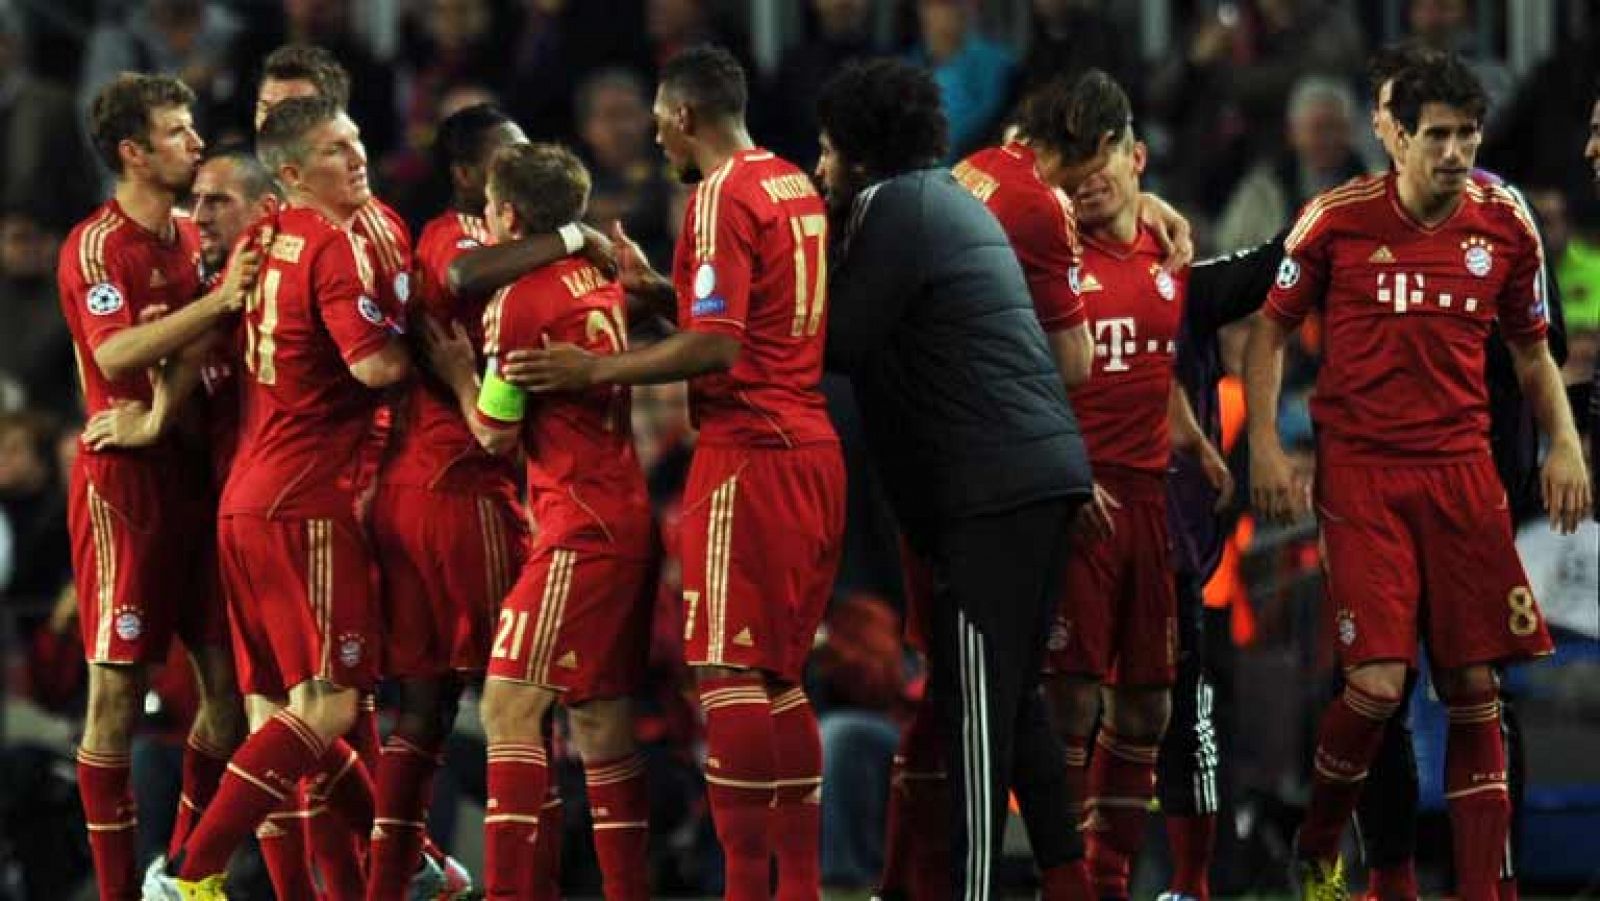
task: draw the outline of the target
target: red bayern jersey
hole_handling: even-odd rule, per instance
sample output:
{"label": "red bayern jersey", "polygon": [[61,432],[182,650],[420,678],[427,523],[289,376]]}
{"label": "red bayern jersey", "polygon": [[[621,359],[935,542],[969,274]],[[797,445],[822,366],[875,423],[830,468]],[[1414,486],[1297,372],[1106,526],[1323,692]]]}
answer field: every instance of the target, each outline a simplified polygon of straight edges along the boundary
{"label": "red bayern jersey", "polygon": [[166,306],[172,312],[196,298],[201,289],[198,234],[189,218],[175,216],[170,234],[154,234],[130,218],[113,198],[74,228],[61,247],[58,264],[59,301],[73,340],[87,415],[91,417],[119,401],[152,402],[152,379],[142,370],[114,380],[105,376],[94,361],[94,351],[119,331],[138,324],[140,313],[153,306]]}
{"label": "red bayern jersey", "polygon": [[1023,269],[1039,321],[1046,332],[1067,330],[1085,322],[1084,302],[1071,290],[1067,273],[1077,262],[1079,251],[1077,228],[1071,201],[1062,190],[1046,183],[1037,172],[1035,151],[1021,142],[1012,142],[979,151],[957,165],[952,172],[959,181],[988,207],[1004,230]]}
{"label": "red bayern jersey", "polygon": [[1170,456],[1168,409],[1176,343],[1187,288],[1188,270],[1175,277],[1162,268],[1163,252],[1154,235],[1142,225],[1131,245],[1120,245],[1110,238],[1084,235],[1081,264],[1071,272],[1071,281],[1086,308],[1096,350],[1090,379],[1069,394],[1094,469],[1111,466],[1164,475]]}
{"label": "red bayern jersey", "polygon": [[678,325],[680,329],[729,335],[741,341],[740,353],[731,370],[690,379],[691,412],[703,443],[788,447],[838,441],[819,389],[823,362],[827,291],[827,218],[825,205],[805,173],[770,152],[759,148],[740,151],[698,185],[689,198],[674,257],[673,278],[678,300]]}
{"label": "red bayern jersey", "polygon": [[1335,462],[1433,461],[1488,453],[1488,405],[1484,376],[1485,342],[1496,319],[1506,340],[1521,343],[1543,340],[1547,328],[1544,301],[1537,285],[1543,257],[1533,225],[1509,191],[1499,186],[1469,182],[1455,211],[1442,223],[1429,227],[1414,220],[1401,205],[1393,174],[1359,178],[1309,201],[1285,241],[1285,255],[1263,312],[1285,326],[1294,327],[1314,308],[1321,307],[1324,319],[1324,358],[1311,404],[1320,448]]}
{"label": "red bayern jersey", "polygon": [[[463,420],[454,393],[431,373],[424,372],[413,380],[398,408],[396,435],[382,477],[389,483],[476,494],[515,493],[515,471],[512,463],[483,450]],[[447,272],[452,262],[463,253],[490,242],[484,219],[453,211],[436,217],[425,226],[417,247],[416,264],[415,303],[411,305],[412,314],[425,313],[441,323],[458,322],[467,330],[477,348],[483,342],[482,322],[487,300],[465,301],[455,296],[448,287]]]}
{"label": "red bayern jersey", "polygon": [[246,512],[291,518],[349,516],[357,493],[365,487],[367,465],[372,458],[373,419],[383,394],[363,386],[349,373],[349,366],[382,349],[400,329],[377,301],[377,256],[366,240],[308,208],[290,208],[276,215],[275,235],[245,309],[242,425],[237,455],[222,498],[222,513]]}
{"label": "red bayern jersey", "polygon": [[[530,396],[521,441],[526,453],[531,512],[538,527],[536,539],[540,547],[602,546],[616,553],[642,555],[650,552],[650,506],[631,434],[631,390],[625,385],[598,385],[581,392]],[[540,348],[549,343],[568,342],[598,354],[617,354],[627,348],[627,325],[623,290],[586,261],[568,258],[533,271],[496,294],[484,315],[484,354],[493,362],[510,350]]]}
{"label": "red bayern jersey", "polygon": [[357,214],[350,224],[350,229],[368,242],[377,265],[376,275],[379,295],[376,299],[392,312],[408,303],[411,294],[412,238],[404,219],[393,209],[374,196]]}

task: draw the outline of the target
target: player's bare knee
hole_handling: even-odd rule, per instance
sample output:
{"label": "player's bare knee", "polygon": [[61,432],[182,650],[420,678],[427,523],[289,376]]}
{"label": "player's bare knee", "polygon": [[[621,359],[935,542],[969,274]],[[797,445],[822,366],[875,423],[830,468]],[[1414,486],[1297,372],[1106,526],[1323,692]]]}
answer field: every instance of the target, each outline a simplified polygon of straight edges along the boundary
{"label": "player's bare knee", "polygon": [[290,692],[290,709],[310,726],[324,742],[330,742],[348,733],[357,721],[359,703],[359,692],[352,688],[337,687],[327,683],[311,682],[297,687]]}
{"label": "player's bare knee", "polygon": [[1485,664],[1454,669],[1437,671],[1434,675],[1435,686],[1441,698],[1447,703],[1466,697],[1481,697],[1486,694],[1497,694],[1499,686],[1498,679],[1493,669]]}
{"label": "player's bare knee", "polygon": [[143,667],[95,664],[89,667],[89,687],[83,745],[93,751],[122,753],[129,748],[133,731],[142,708],[145,680]]}
{"label": "player's bare knee", "polygon": [[717,680],[744,677],[757,677],[758,675],[749,670],[718,666],[693,666],[692,671],[697,684],[710,680]]}
{"label": "player's bare knee", "polygon": [[631,754],[636,749],[632,730],[633,724],[628,698],[594,700],[568,708],[568,722],[572,729],[573,739],[581,757],[586,761],[614,760]]}
{"label": "player's bare knee", "polygon": [[288,706],[288,699],[284,697],[276,697],[254,694],[245,696],[244,707],[249,730],[252,734],[258,730],[279,710]]}
{"label": "player's bare knee", "polygon": [[445,700],[444,686],[438,680],[406,680],[402,686],[399,713],[394,726],[394,733],[415,743],[428,746],[442,741],[446,728],[442,713]]}
{"label": "player's bare knee", "polygon": [[1381,661],[1359,665],[1348,670],[1344,673],[1346,682],[1363,693],[1379,700],[1399,703],[1403,695],[1407,673],[1407,665],[1400,661]]}
{"label": "player's bare knee", "polygon": [[191,733],[213,748],[232,749],[242,742],[248,730],[249,726],[240,698],[230,697],[202,697],[196,713]]}
{"label": "player's bare knee", "polygon": [[1164,735],[1171,713],[1170,690],[1163,688],[1136,687],[1120,688],[1110,690],[1107,708],[1107,719],[1118,735],[1130,740],[1157,742]]}
{"label": "player's bare knee", "polygon": [[1058,733],[1079,738],[1087,737],[1092,731],[1099,708],[1099,680],[1075,676],[1058,676],[1046,680],[1045,693],[1053,723]]}
{"label": "player's bare knee", "polygon": [[553,700],[553,691],[536,686],[491,678],[486,681],[480,710],[486,736],[490,742],[518,741],[537,742],[542,740],[544,715]]}

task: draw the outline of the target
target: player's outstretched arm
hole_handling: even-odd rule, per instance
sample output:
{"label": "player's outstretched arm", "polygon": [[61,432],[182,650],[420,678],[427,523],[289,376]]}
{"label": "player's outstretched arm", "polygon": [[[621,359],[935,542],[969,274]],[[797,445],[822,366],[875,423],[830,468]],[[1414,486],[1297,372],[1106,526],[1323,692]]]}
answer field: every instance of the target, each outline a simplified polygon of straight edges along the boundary
{"label": "player's outstretched arm", "polygon": [[539,350],[519,349],[508,353],[502,373],[508,383],[536,393],[576,391],[598,384],[657,384],[683,380],[699,375],[731,369],[739,355],[741,343],[737,337],[714,332],[680,331],[650,346],[613,355],[597,355],[570,344],[554,344]]}
{"label": "player's outstretched arm", "polygon": [[532,271],[576,253],[581,253],[610,277],[618,271],[613,249],[607,237],[587,226],[574,223],[563,227],[562,231],[532,235],[504,243],[483,247],[460,254],[446,270],[446,285],[457,298],[472,299],[485,297]]}
{"label": "player's outstretched arm", "polygon": [[1285,326],[1271,317],[1258,313],[1252,318],[1244,355],[1244,376],[1250,450],[1250,485],[1252,502],[1261,514],[1274,521],[1293,522],[1309,510],[1309,487],[1299,478],[1282,446],[1277,424],[1277,413],[1281,390],[1284,349],[1289,333]]}
{"label": "player's outstretched arm", "polygon": [[108,379],[116,380],[156,365],[185,346],[203,337],[222,316],[240,309],[249,290],[253,287],[261,259],[261,249],[256,235],[243,238],[233,252],[222,284],[209,294],[169,315],[122,329],[107,339],[94,350],[94,362]]}
{"label": "player's outstretched arm", "polygon": [[1553,527],[1563,534],[1571,534],[1590,512],[1592,485],[1584,461],[1583,451],[1562,379],[1545,341],[1507,342],[1521,392],[1530,401],[1536,420],[1550,443],[1541,475],[1543,501]]}

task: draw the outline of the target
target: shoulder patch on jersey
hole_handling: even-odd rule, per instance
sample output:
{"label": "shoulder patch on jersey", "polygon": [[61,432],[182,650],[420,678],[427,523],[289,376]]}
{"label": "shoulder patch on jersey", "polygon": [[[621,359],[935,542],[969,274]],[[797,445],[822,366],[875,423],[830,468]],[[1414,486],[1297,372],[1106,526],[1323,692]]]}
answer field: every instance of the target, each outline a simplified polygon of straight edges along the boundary
{"label": "shoulder patch on jersey", "polygon": [[477,240],[471,237],[463,237],[458,239],[455,245],[457,249],[473,249],[481,246]]}
{"label": "shoulder patch on jersey", "polygon": [[696,300],[702,300],[708,298],[715,289],[717,280],[715,270],[711,263],[705,262],[700,265],[696,271],[693,282],[693,289]]}
{"label": "shoulder patch on jersey", "polygon": [[409,301],[410,291],[410,278],[409,273],[401,271],[395,275],[393,281],[393,287],[394,293],[399,302],[404,304]]}
{"label": "shoulder patch on jersey", "polygon": [[97,316],[106,316],[117,312],[124,307],[124,300],[120,291],[114,284],[107,282],[102,282],[91,287],[87,295],[86,304],[90,313]]}
{"label": "shoulder patch on jersey", "polygon": [[726,302],[724,298],[719,296],[696,299],[691,306],[691,315],[696,317],[721,315],[726,312]]}
{"label": "shoulder patch on jersey", "polygon": [[1298,283],[1301,272],[1301,268],[1297,261],[1287,256],[1280,263],[1276,278],[1276,286],[1284,291],[1292,288]]}
{"label": "shoulder patch on jersey", "polygon": [[363,319],[375,325],[383,325],[385,318],[381,310],[374,300],[365,296],[361,296],[358,301],[358,310]]}

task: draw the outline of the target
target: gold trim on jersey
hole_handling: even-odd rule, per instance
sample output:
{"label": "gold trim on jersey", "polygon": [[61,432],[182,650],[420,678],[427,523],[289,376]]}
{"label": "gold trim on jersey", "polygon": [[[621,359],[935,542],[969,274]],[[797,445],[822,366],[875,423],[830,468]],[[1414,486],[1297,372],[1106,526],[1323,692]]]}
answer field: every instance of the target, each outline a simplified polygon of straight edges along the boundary
{"label": "gold trim on jersey", "polygon": [[502,524],[494,501],[480,496],[477,501],[484,555],[486,604],[487,615],[492,616],[509,589],[508,564],[508,553]]}
{"label": "gold trim on jersey", "polygon": [[486,220],[482,217],[474,216],[464,213],[456,213],[458,225],[464,234],[481,244],[490,244],[490,237],[488,232]]}
{"label": "gold trim on jersey", "polygon": [[366,234],[365,238],[374,244],[379,257],[379,261],[386,274],[404,271],[405,267],[404,254],[387,218],[377,207],[375,203],[369,201],[358,213],[358,218],[364,222]]}
{"label": "gold trim on jersey", "polygon": [[[1482,193],[1480,202],[1503,205],[1510,208],[1515,218],[1522,226],[1536,247],[1540,266],[1544,264],[1544,251],[1539,231],[1524,206],[1511,191],[1503,185],[1491,185]],[[1471,187],[1480,187],[1470,183]]]}
{"label": "gold trim on jersey", "polygon": [[565,606],[570,589],[575,561],[575,551],[557,548],[553,553],[540,606],[539,614],[530,646],[529,659],[526,679],[543,684],[550,661],[556,647]]}
{"label": "gold trim on jersey", "polygon": [[364,292],[368,294],[376,294],[376,281],[371,260],[367,252],[367,239],[351,230],[344,233],[349,241],[355,261],[359,278]]}
{"label": "gold trim on jersey", "polygon": [[331,519],[311,519],[306,522],[308,551],[307,592],[309,604],[320,641],[320,658],[318,670],[323,678],[331,678],[333,645],[330,605],[333,585],[331,535]]}
{"label": "gold trim on jersey", "polygon": [[729,160],[708,178],[703,181],[696,194],[695,220],[696,260],[702,262],[712,260],[715,254],[718,210],[722,186],[738,161],[737,155]]}
{"label": "gold trim on jersey", "polygon": [[484,354],[489,357],[498,356],[500,352],[500,339],[503,308],[512,286],[508,285],[498,290],[492,297],[483,314],[484,340]]}
{"label": "gold trim on jersey", "polygon": [[705,583],[706,597],[707,640],[706,663],[716,665],[722,663],[725,638],[731,540],[736,497],[738,475],[732,475],[713,492],[707,528],[707,549]]}
{"label": "gold trim on jersey", "polygon": [[1380,196],[1387,190],[1384,176],[1367,176],[1318,196],[1309,202],[1284,241],[1286,255],[1293,253],[1304,239],[1327,212],[1333,209]]}
{"label": "gold trim on jersey", "polygon": [[79,259],[80,269],[87,284],[92,285],[109,281],[109,274],[105,264],[105,244],[108,237],[120,224],[121,218],[111,207],[106,207],[79,235]]}
{"label": "gold trim on jersey", "polygon": [[86,490],[95,554],[97,624],[93,660],[106,660],[110,655],[110,646],[114,628],[117,570],[115,531],[115,515],[90,481]]}

